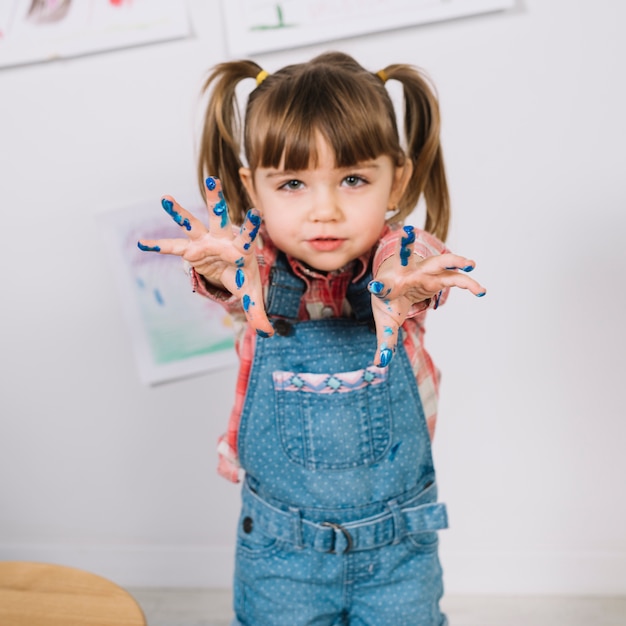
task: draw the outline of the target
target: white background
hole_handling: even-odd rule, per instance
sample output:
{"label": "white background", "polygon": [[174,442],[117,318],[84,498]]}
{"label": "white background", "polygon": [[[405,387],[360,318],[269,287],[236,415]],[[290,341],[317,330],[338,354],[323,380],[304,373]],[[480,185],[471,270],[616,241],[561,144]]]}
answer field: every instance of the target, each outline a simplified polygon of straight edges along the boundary
{"label": "white background", "polygon": [[[442,104],[443,132],[454,210],[450,247],[477,260],[477,275],[490,291],[482,300],[460,291],[431,316],[427,344],[443,372],[441,414],[435,445],[441,497],[448,503],[452,527],[440,537],[448,592],[626,593],[626,477],[624,389],[626,228],[624,166],[626,92],[624,78],[626,5],[608,0],[526,0],[513,11],[397,31],[256,57],[269,71],[332,47],[349,52],[373,72],[391,62],[409,62],[426,68],[438,86]],[[150,200],[158,213],[161,194],[184,194],[195,188],[195,118],[200,86],[208,67],[227,58],[218,2],[190,1],[196,39],[0,71],[0,191],[3,219],[0,253],[0,558],[49,561],[82,567],[126,585],[229,586],[239,489],[217,477],[215,443],[228,418],[236,371],[230,369],[152,389],[140,385],[112,274],[96,224],[99,212]]]}

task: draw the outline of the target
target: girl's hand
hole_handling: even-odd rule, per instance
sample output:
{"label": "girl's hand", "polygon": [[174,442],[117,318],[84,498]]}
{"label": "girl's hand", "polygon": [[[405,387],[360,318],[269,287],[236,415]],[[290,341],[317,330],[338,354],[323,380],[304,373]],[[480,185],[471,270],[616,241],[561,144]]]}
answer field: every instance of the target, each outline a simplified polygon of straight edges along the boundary
{"label": "girl's hand", "polygon": [[436,309],[443,290],[452,287],[457,287],[468,290],[478,297],[485,296],[486,290],[477,282],[465,274],[474,269],[474,262],[464,257],[449,253],[430,257],[422,260],[413,253],[415,234],[412,226],[404,226],[404,234],[399,243],[399,252],[382,263],[374,279],[369,285],[368,289],[372,295],[372,305],[378,344],[375,363],[380,366],[387,366],[396,350],[399,329],[404,322],[413,304],[434,298]]}
{"label": "girl's hand", "polygon": [[261,221],[259,214],[253,209],[248,212],[239,233],[235,236],[229,219],[227,206],[222,193],[220,180],[209,177],[206,181],[207,192],[206,196],[209,219],[209,228],[182,207],[170,195],[162,198],[162,207],[184,231],[188,238],[174,239],[144,240],[137,243],[141,250],[180,256],[210,283],[218,287],[222,287],[241,299],[243,308],[250,324],[261,336],[273,335],[273,329],[266,315],[263,300],[263,292],[255,253],[255,241]]}

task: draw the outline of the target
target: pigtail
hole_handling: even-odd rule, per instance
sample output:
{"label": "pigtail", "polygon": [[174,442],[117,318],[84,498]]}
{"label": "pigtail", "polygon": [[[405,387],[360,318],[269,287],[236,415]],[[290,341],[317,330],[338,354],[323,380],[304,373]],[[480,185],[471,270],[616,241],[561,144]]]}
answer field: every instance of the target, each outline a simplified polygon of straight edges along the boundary
{"label": "pigtail", "polygon": [[225,197],[228,203],[231,220],[236,224],[241,224],[251,203],[239,177],[239,170],[243,165],[241,158],[241,120],[236,93],[236,87],[242,79],[258,77],[261,68],[253,61],[236,61],[218,64],[214,67],[202,88],[203,94],[211,90],[204,118],[198,160],[198,181],[202,195],[205,196],[205,178],[210,175],[220,179]]}
{"label": "pigtail", "polygon": [[402,83],[404,92],[404,127],[407,153],[413,164],[413,173],[398,207],[398,217],[404,217],[412,212],[423,193],[426,204],[425,230],[445,241],[450,219],[450,202],[440,138],[440,122],[439,107],[435,91],[424,75],[418,69],[402,64],[393,64],[381,71],[385,78],[398,80]]}

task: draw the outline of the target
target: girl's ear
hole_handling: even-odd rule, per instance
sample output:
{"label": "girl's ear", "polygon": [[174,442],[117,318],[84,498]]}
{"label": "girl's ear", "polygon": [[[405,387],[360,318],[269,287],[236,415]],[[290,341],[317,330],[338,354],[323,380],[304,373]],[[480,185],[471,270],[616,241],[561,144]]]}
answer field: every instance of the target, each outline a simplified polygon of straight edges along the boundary
{"label": "girl's ear", "polygon": [[413,171],[413,164],[410,158],[406,158],[403,165],[395,168],[394,178],[390,194],[388,206],[389,210],[395,210],[397,207],[411,178]]}
{"label": "girl's ear", "polygon": [[241,167],[239,170],[239,176],[241,181],[244,186],[249,197],[253,207],[257,207],[257,201],[254,186],[253,176],[251,170],[245,167]]}

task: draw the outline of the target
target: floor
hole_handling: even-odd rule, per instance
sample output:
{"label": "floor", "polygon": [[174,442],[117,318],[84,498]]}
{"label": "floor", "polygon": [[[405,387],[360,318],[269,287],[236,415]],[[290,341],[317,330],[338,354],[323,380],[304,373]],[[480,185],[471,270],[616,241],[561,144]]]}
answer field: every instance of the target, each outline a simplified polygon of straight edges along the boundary
{"label": "floor", "polygon": [[[473,596],[452,596],[445,598],[442,604],[452,626],[626,626],[626,597],[586,597],[518,596],[514,597],[492,596],[477,597]],[[178,589],[129,589],[144,611],[149,626],[229,626],[231,617],[231,599],[229,591]]]}

